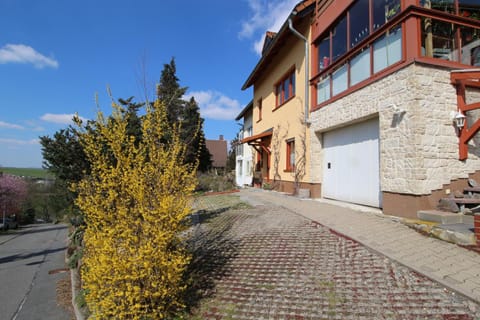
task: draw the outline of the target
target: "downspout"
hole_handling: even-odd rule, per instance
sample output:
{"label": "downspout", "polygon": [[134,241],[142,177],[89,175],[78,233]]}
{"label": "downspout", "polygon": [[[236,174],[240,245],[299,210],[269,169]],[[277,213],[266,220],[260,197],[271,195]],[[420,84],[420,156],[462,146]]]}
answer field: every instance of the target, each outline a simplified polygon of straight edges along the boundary
{"label": "downspout", "polygon": [[[308,108],[309,98],[309,70],[308,66],[309,64],[309,60],[308,39],[295,29],[294,30],[291,18],[292,17],[289,17],[288,22],[289,28],[293,33],[295,35],[299,38],[304,41],[305,47],[305,96],[304,100],[305,100],[304,106],[305,110],[305,125],[309,124]],[[291,14],[296,15],[296,11]]]}

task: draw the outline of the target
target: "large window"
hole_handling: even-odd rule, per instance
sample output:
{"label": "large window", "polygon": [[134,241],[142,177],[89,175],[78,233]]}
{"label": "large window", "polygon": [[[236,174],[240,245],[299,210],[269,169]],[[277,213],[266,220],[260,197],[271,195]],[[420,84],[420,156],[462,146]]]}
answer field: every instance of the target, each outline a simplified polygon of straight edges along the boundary
{"label": "large window", "polygon": [[336,95],[344,91],[348,88],[348,69],[346,64],[337,69],[337,70],[333,72],[332,77],[332,95]]}
{"label": "large window", "polygon": [[375,41],[373,45],[374,49],[374,71],[375,73],[382,70],[391,65],[398,62],[402,59],[402,31],[400,27],[397,27],[390,30],[383,36],[376,41]]}
{"label": "large window", "polygon": [[[425,8],[430,9],[437,10],[473,19],[480,20],[480,2],[477,0],[420,0],[420,5]],[[458,12],[457,9],[457,3],[458,5]]]}
{"label": "large window", "polygon": [[346,53],[347,49],[347,19],[344,15],[332,29],[332,62],[334,62],[341,56]]}
{"label": "large window", "polygon": [[421,53],[423,56],[452,61],[458,61],[458,53],[456,37],[456,28],[454,24],[441,21],[429,18],[422,18],[422,42]]}
{"label": "large window", "polygon": [[459,14],[460,16],[467,17],[473,19],[480,20],[480,1],[478,0],[458,0]]}
{"label": "large window", "polygon": [[350,47],[352,48],[365,38],[370,34],[369,21],[369,0],[358,0],[352,7],[349,11],[350,27]]}
{"label": "large window", "polygon": [[365,48],[351,60],[350,65],[350,85],[352,86],[366,79],[370,76],[370,70],[371,66],[370,59],[370,48]]}
{"label": "large window", "polygon": [[318,70],[321,71],[329,66],[330,62],[330,36],[328,36],[319,42],[318,47],[318,61],[319,65],[318,66]]}
{"label": "large window", "polygon": [[288,100],[292,98],[295,94],[295,70],[292,70],[291,72],[276,84],[275,88],[276,94],[276,107],[277,107],[283,104]]}
{"label": "large window", "polygon": [[474,66],[480,66],[480,30],[466,27],[461,27],[461,41],[462,45],[461,56],[461,62],[464,64],[468,64]]}
{"label": "large window", "polygon": [[319,104],[330,99],[330,77],[328,76],[320,80],[317,85],[317,104]]}
{"label": "large window", "polygon": [[379,29],[383,25],[390,20],[400,12],[400,0],[373,0],[373,30]]}
{"label": "large window", "polygon": [[455,13],[455,7],[454,0],[420,0],[420,5],[425,8],[430,9],[438,10],[450,13]]}

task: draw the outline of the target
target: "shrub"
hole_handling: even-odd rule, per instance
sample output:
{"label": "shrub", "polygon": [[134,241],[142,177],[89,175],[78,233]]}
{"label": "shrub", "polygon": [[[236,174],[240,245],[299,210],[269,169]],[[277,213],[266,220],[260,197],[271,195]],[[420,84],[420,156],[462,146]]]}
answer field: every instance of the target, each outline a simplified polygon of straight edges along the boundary
{"label": "shrub", "polygon": [[223,175],[218,175],[214,173],[203,173],[198,175],[198,183],[196,191],[203,192],[209,192],[211,191],[216,192],[220,192],[232,190],[237,188],[235,182],[235,178],[234,174],[230,173],[226,173]]}
{"label": "shrub", "polygon": [[181,306],[180,296],[184,288],[182,277],[190,258],[180,239],[180,233],[186,229],[185,219],[190,212],[189,197],[195,186],[195,165],[184,164],[185,145],[180,141],[177,128],[172,128],[167,124],[164,106],[157,102],[148,108],[142,120],[142,140],[138,141],[127,135],[127,122],[121,107],[114,105],[112,116],[106,121],[100,112],[93,127],[80,132],[80,139],[91,165],[91,174],[74,186],[74,191],[78,192],[77,205],[83,211],[86,225],[84,236],[85,247],[82,260],[82,277],[87,305],[95,319],[162,319]]}

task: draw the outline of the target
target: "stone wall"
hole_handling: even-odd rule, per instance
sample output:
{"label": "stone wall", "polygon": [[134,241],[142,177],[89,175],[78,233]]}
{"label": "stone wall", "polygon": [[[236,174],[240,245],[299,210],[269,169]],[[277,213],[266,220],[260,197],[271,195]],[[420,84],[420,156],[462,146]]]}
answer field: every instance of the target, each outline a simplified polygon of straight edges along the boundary
{"label": "stone wall", "polygon": [[[340,99],[316,111],[311,114],[311,130],[316,133],[311,135],[312,159],[311,163],[312,182],[321,183],[323,162],[322,133],[334,129],[375,117],[379,117],[380,135],[380,182],[382,191],[387,192],[418,195],[427,195],[456,179],[467,178],[468,174],[480,170],[480,148],[477,140],[473,138],[469,146],[469,158],[465,161],[458,161],[458,140],[451,115],[457,108],[456,89],[450,82],[450,70],[419,64],[410,64],[404,68]],[[476,99],[477,93],[472,93],[470,99]]]}

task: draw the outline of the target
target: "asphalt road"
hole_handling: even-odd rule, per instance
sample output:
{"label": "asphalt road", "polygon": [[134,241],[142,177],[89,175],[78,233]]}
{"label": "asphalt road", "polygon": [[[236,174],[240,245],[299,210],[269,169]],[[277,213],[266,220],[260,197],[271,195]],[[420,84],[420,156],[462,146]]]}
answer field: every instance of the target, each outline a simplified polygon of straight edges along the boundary
{"label": "asphalt road", "polygon": [[63,320],[72,319],[72,315],[57,304],[56,291],[56,285],[58,280],[66,276],[65,256],[67,232],[67,226],[59,224],[41,224],[27,226],[14,231],[0,234],[0,319],[7,319],[29,320],[40,319]]}

